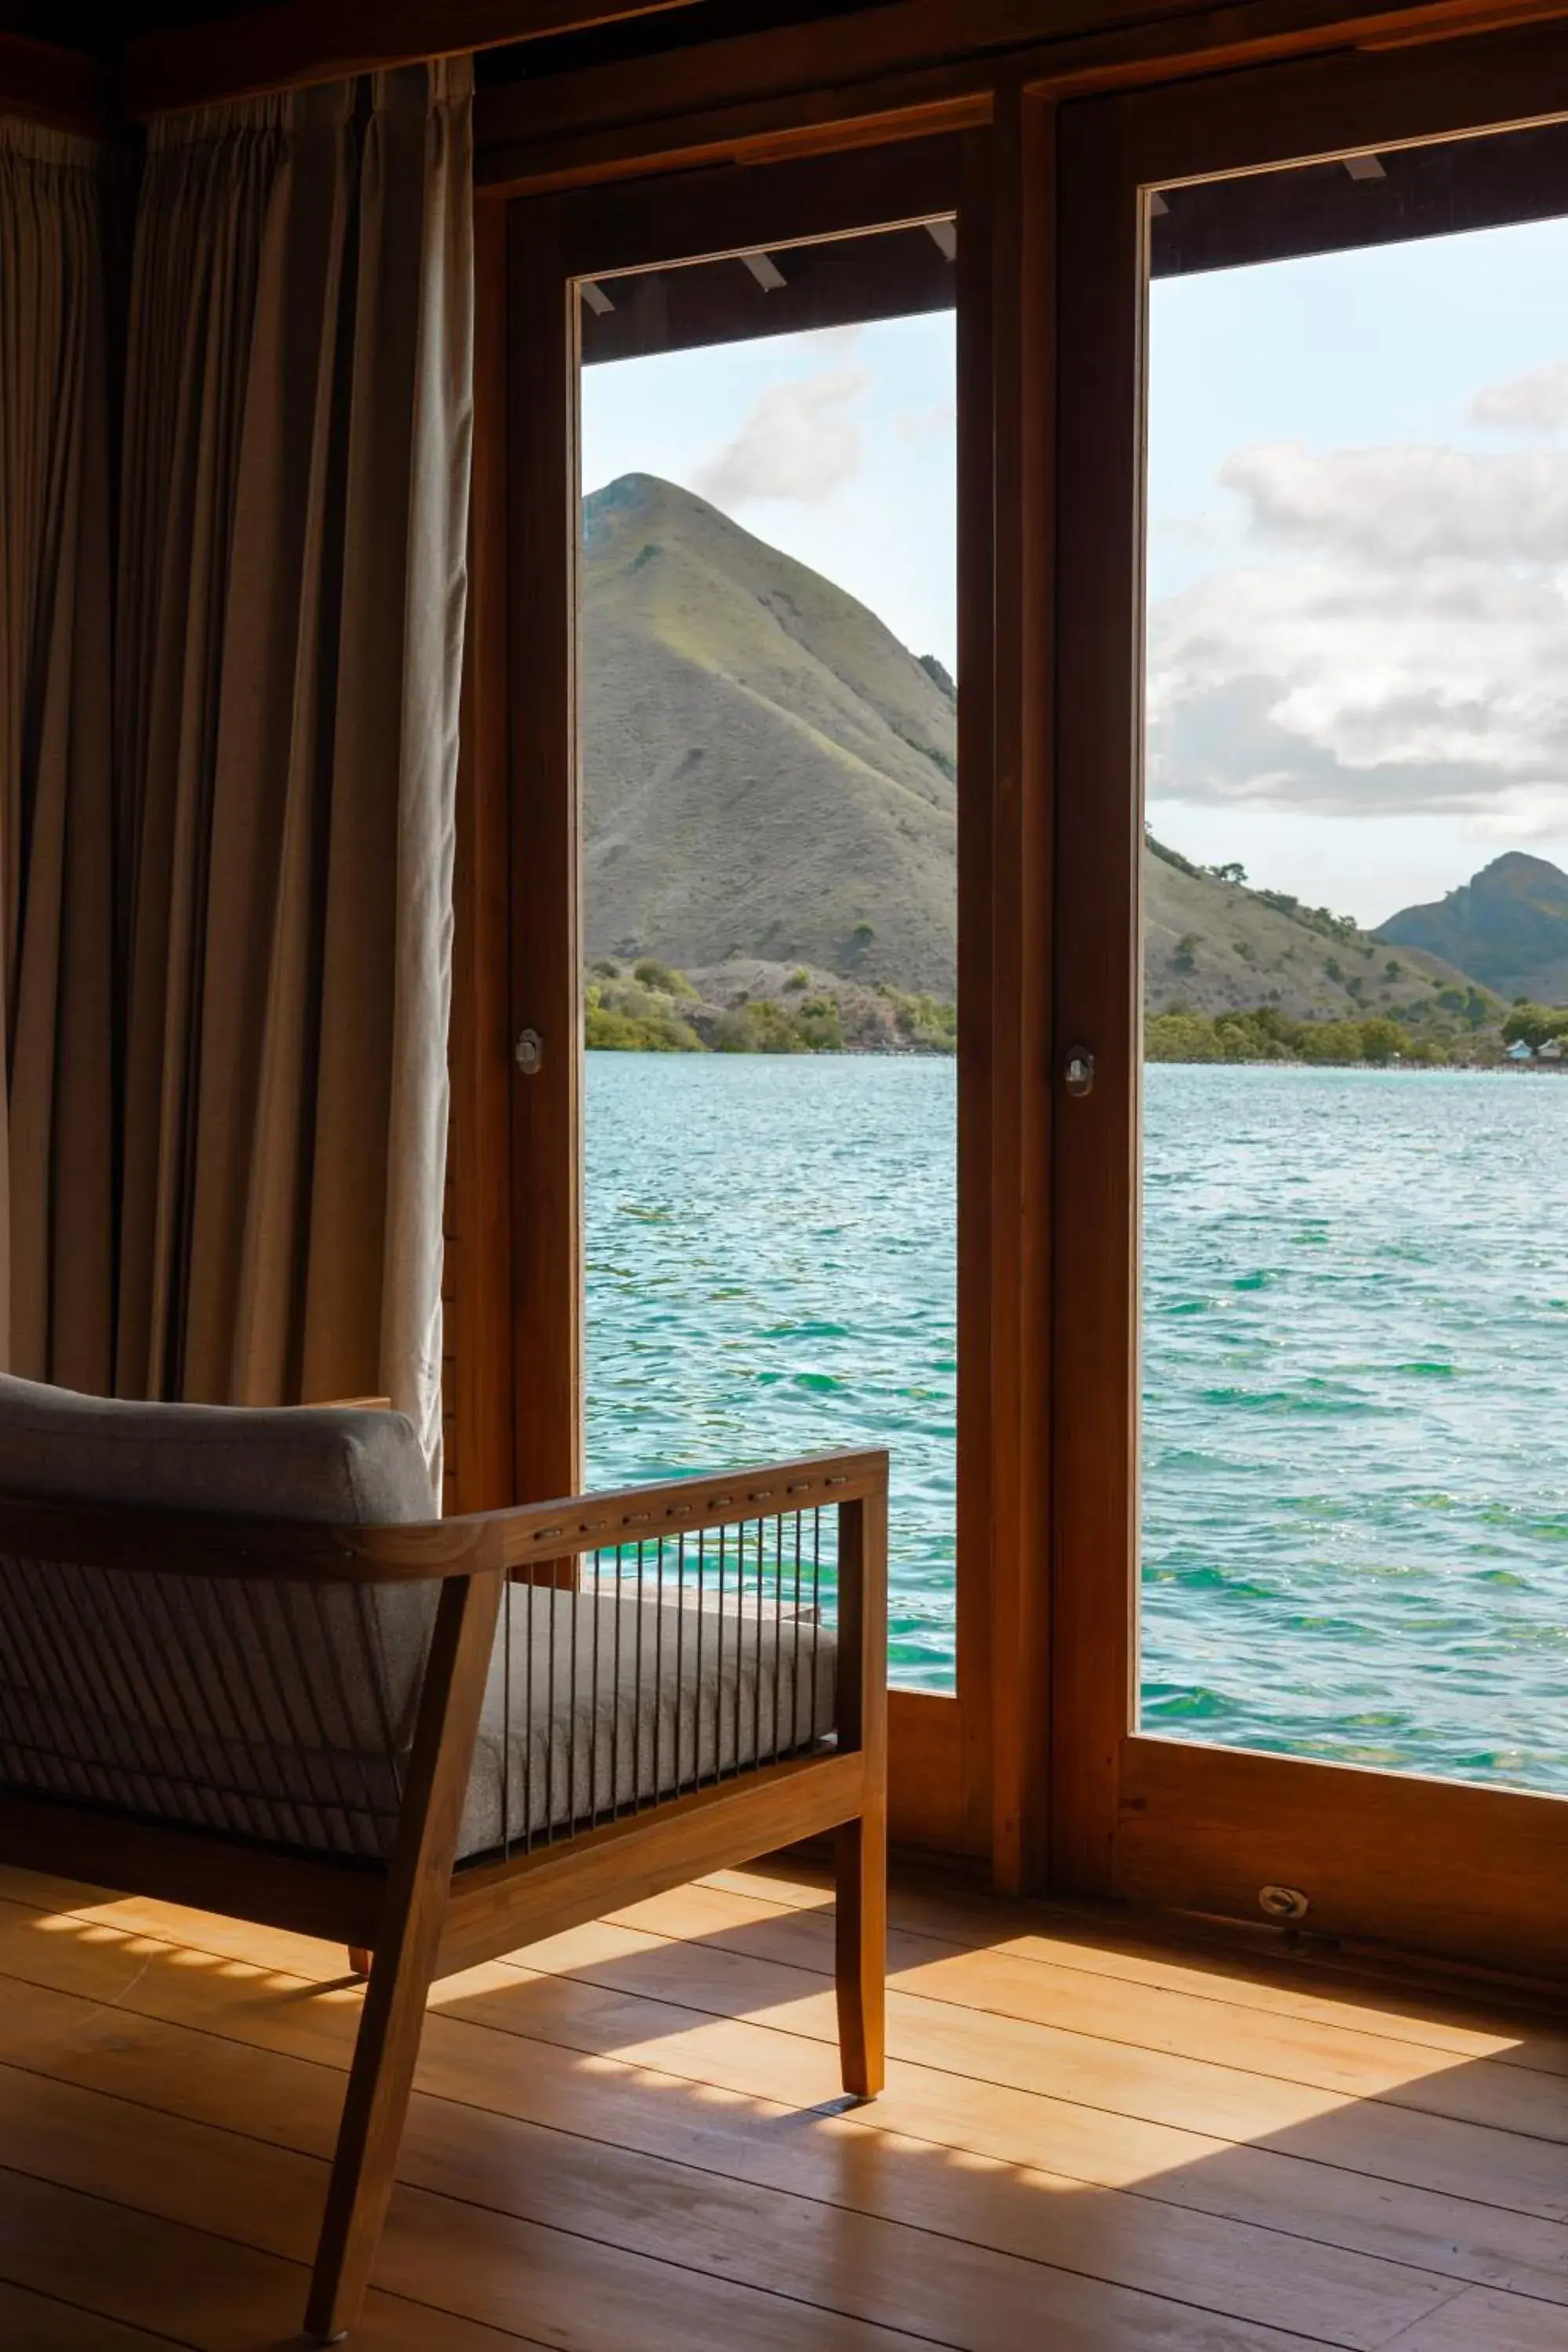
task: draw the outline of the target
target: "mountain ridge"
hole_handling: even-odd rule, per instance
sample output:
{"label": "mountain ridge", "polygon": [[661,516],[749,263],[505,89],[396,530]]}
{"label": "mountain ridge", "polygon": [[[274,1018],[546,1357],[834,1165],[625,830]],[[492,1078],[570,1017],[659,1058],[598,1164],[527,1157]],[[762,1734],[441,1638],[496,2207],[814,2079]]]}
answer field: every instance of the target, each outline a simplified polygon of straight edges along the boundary
{"label": "mountain ridge", "polygon": [[[868,607],[690,492],[647,474],[623,476],[584,501],[583,638],[587,959],[614,965],[644,960],[704,974],[705,1001],[718,1006],[835,984],[952,1001],[956,981],[956,688],[940,660],[910,653]],[[1202,867],[1151,836],[1143,862],[1146,1010],[1213,1018],[1262,1009],[1308,1023],[1389,1015],[1425,1037],[1465,1037],[1501,1019],[1503,989],[1443,943],[1456,929],[1428,922],[1510,863],[1504,857],[1436,908],[1406,908],[1373,932],[1281,892],[1251,888],[1239,867]],[[1518,855],[1541,887],[1510,894],[1515,914],[1563,887],[1561,1000],[1568,1002],[1568,875]]]}
{"label": "mountain ridge", "polygon": [[647,475],[626,476],[586,499],[582,590],[587,952],[710,966],[742,955],[809,965],[951,995],[955,980],[956,716],[952,697],[868,608],[690,493]]}
{"label": "mountain ridge", "polygon": [[1568,875],[1549,861],[1515,850],[1501,855],[1439,900],[1404,908],[1377,928],[1375,937],[1389,945],[1422,949],[1464,967],[1478,981],[1510,1000],[1523,997],[1541,1003],[1568,1004]]}

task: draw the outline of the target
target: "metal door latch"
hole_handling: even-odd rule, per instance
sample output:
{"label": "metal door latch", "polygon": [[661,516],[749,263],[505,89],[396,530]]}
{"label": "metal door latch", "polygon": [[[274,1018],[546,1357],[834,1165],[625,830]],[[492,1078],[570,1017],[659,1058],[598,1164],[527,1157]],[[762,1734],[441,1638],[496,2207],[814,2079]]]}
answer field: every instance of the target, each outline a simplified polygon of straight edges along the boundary
{"label": "metal door latch", "polygon": [[514,1045],[514,1059],[519,1069],[522,1074],[530,1076],[538,1074],[542,1063],[542,1041],[538,1032],[531,1028],[525,1028],[519,1034]]}
{"label": "metal door latch", "polygon": [[1095,1057],[1092,1052],[1083,1047],[1069,1048],[1065,1058],[1063,1071],[1064,1085],[1069,1097],[1080,1098],[1089,1095],[1092,1088],[1095,1072]]}
{"label": "metal door latch", "polygon": [[1310,1897],[1300,1889],[1279,1885],[1269,1885],[1258,1889],[1258,1906],[1267,1916],[1284,1923],[1299,1921],[1306,1916],[1310,1908]]}

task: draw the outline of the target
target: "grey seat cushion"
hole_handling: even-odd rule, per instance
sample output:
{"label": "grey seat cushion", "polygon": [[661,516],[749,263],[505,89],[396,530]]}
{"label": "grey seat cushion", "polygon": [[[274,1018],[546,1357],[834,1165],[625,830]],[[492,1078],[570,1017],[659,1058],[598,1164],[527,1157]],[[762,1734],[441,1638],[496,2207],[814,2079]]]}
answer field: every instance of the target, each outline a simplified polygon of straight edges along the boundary
{"label": "grey seat cushion", "polygon": [[84,1503],[111,1503],[203,1512],[247,1514],[320,1524],[367,1525],[428,1521],[439,1515],[415,1425],[405,1414],[363,1407],[249,1408],[108,1400],[0,1375],[0,1495]]}
{"label": "grey seat cushion", "polygon": [[[439,1586],[118,1574],[88,1561],[55,1565],[0,1554],[0,1785],[296,1849],[380,1861],[391,1852]],[[815,1743],[833,1729],[834,1647],[827,1633],[730,1598],[723,1612],[677,1599],[645,1603],[613,1584],[583,1592],[511,1584],[504,1601],[459,1838],[462,1858],[600,1818]],[[437,1515],[414,1425],[402,1415],[361,1407],[264,1410],[105,1402],[0,1376],[0,1495],[353,1525],[421,1522]]]}
{"label": "grey seat cushion", "polygon": [[[91,1563],[55,1564],[0,1556],[0,1780],[14,1788],[279,1844],[377,1859],[388,1851],[398,1811],[396,1769],[410,1746],[438,1591],[434,1582],[384,1586],[112,1574]],[[438,1516],[416,1428],[404,1414],[363,1407],[255,1409],[103,1400],[0,1375],[0,1496],[353,1526],[427,1522]]]}
{"label": "grey seat cushion", "polygon": [[470,1858],[510,1842],[588,1824],[620,1810],[682,1793],[700,1782],[798,1751],[829,1736],[835,1726],[836,1648],[828,1630],[748,1605],[719,1614],[687,1599],[657,1604],[610,1590],[573,1591],[514,1584],[493,1656],[459,1836],[459,1857]]}

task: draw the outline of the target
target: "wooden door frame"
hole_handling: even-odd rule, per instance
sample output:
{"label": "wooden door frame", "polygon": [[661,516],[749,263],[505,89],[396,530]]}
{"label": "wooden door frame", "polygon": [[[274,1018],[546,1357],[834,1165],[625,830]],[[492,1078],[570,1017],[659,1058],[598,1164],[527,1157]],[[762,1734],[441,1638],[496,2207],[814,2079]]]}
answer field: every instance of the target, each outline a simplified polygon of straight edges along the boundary
{"label": "wooden door frame", "polygon": [[1078,1045],[1095,1054],[1093,1092],[1063,1106],[1057,1165],[1052,1879],[1065,1890],[1259,1920],[1259,1889],[1284,1883],[1310,1895],[1310,1927],[1543,1978],[1568,1975],[1561,1888],[1568,1880],[1568,1799],[1494,1791],[1136,1733],[1141,924],[1145,187],[1568,116],[1568,54],[1560,38],[1533,37],[1262,68],[1173,90],[1080,101],[1061,110],[1059,571],[1073,583],[1058,631],[1058,869],[1064,878],[1056,921],[1058,1065]]}
{"label": "wooden door frame", "polygon": [[[489,934],[469,945],[457,1021],[481,1041],[457,1059],[458,1230],[484,1177],[460,1124],[490,1136],[489,1202],[495,1213],[499,1105],[509,1130],[506,1248],[457,1255],[456,1315],[482,1319],[491,1408],[482,1500],[532,1499],[580,1485],[581,1252],[558,1238],[581,1232],[580,810],[575,753],[576,278],[756,244],[847,233],[955,208],[961,215],[959,319],[961,667],[960,989],[960,1696],[891,1693],[892,1822],[900,1841],[984,1864],[1006,1888],[1039,1882],[1045,1853],[1047,1238],[1048,1224],[1045,1065],[1047,1026],[1049,406],[1032,395],[1049,328],[1050,110],[1017,93],[1005,98],[997,128],[834,154],[514,199],[480,192],[476,489],[468,697],[475,728],[465,748],[466,824],[486,843],[468,870],[490,878]],[[514,1075],[510,1043],[525,1028],[544,1041],[537,1076]],[[496,859],[511,877],[506,922],[494,920]],[[510,1259],[512,1284],[504,1319],[495,1267]],[[458,1498],[471,1508],[481,1486],[458,1480]],[[496,1428],[495,1399],[504,1398],[510,1425]]]}

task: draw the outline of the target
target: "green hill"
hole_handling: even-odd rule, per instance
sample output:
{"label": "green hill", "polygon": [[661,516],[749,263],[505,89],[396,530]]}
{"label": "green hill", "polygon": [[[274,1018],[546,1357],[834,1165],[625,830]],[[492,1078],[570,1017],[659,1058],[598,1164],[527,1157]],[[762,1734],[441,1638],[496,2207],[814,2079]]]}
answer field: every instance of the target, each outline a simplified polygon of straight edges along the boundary
{"label": "green hill", "polygon": [[1395,950],[1344,919],[1304,906],[1287,894],[1262,892],[1202,869],[1151,837],[1144,860],[1145,1004],[1150,1014],[1184,1009],[1211,1017],[1268,1005],[1291,1020],[1342,1020],[1383,1013],[1425,1029],[1478,1025],[1479,1018],[1495,1018],[1502,1008],[1473,988],[1468,973],[1420,948]]}
{"label": "green hill", "polygon": [[1568,876],[1550,862],[1520,853],[1507,853],[1438,902],[1405,908],[1378,928],[1377,938],[1395,947],[1422,949],[1457,963],[1505,998],[1526,997],[1540,1004],[1568,1004]]}
{"label": "green hill", "polygon": [[582,585],[587,951],[592,956],[652,957],[683,968],[756,957],[951,996],[954,987],[955,706],[940,672],[920,663],[866,607],[809,569],[753,537],[700,499],[650,476],[628,475],[586,499]]}
{"label": "green hill", "polygon": [[[627,475],[585,500],[583,591],[586,943],[605,1037],[627,1020],[675,1022],[668,1036],[711,1043],[728,1013],[756,1027],[768,1003],[789,1013],[831,1000],[832,1014],[809,1012],[805,1026],[862,1045],[949,1046],[956,971],[956,711],[953,684],[939,659],[913,656],[865,605],[687,491],[647,475]],[[1205,870],[1152,840],[1144,862],[1147,1009],[1215,1017],[1262,1010],[1289,1022],[1354,1022],[1386,1013],[1425,1039],[1461,1041],[1495,1027],[1503,1009],[1440,949],[1372,936],[1322,910],[1247,887],[1237,869]],[[692,978],[687,999],[653,1002],[626,968],[648,960]]]}

